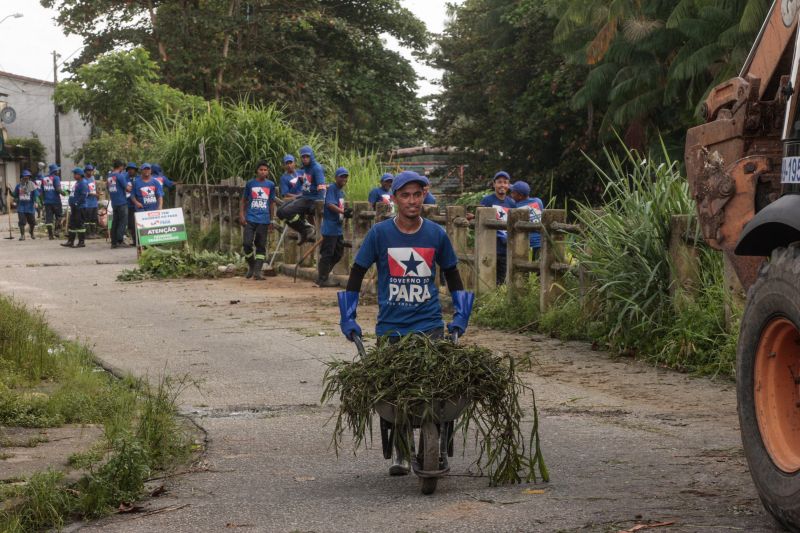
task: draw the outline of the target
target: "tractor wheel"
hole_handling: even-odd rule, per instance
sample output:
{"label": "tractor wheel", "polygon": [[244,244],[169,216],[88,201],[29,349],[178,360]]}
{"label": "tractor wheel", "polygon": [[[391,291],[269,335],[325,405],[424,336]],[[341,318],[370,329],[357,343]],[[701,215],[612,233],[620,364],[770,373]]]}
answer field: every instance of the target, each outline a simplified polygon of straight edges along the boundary
{"label": "tractor wheel", "polygon": [[796,242],[788,247],[774,250],[770,262],[764,264],[755,283],[748,292],[748,299],[742,319],[737,355],[737,401],[744,450],[752,477],[764,506],[779,523],[790,530],[800,532],[800,329],[800,246]]}

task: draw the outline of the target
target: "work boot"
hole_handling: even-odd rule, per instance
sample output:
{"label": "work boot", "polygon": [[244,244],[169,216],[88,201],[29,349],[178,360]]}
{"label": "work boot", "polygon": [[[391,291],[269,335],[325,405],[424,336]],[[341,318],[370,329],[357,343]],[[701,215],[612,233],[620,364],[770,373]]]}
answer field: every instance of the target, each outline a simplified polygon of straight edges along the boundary
{"label": "work boot", "polygon": [[252,278],[254,274],[255,265],[255,261],[253,257],[247,257],[246,259],[248,266],[248,270],[245,276],[248,279]]}
{"label": "work boot", "polygon": [[263,260],[261,259],[254,260],[253,275],[253,279],[258,281],[259,280],[265,280],[262,274]]}
{"label": "work boot", "polygon": [[303,230],[300,234],[300,238],[297,245],[301,245],[307,242],[313,242],[315,235],[315,228],[311,225],[306,223],[303,228]]}
{"label": "work boot", "polygon": [[50,240],[54,240],[54,233],[53,228],[52,226],[48,226],[47,229],[48,235],[48,239]]}
{"label": "work boot", "polygon": [[20,236],[18,240],[23,241],[25,240],[25,235],[24,228],[21,228],[20,231]]}
{"label": "work boot", "polygon": [[31,239],[35,240],[34,229],[33,227],[30,227],[29,231]]}
{"label": "work boot", "polygon": [[321,288],[338,287],[338,282],[330,278],[330,276],[323,278],[318,278],[315,282],[316,285]]}
{"label": "work boot", "polygon": [[60,245],[66,247],[74,247],[74,238],[69,238],[65,243],[61,243]]}
{"label": "work boot", "polygon": [[389,474],[392,476],[401,476],[408,475],[410,471],[410,463],[406,453],[400,450],[398,446],[394,446],[392,453],[392,463],[389,469]]}
{"label": "work boot", "polygon": [[85,237],[83,233],[82,232],[79,236],[79,241],[77,245],[76,246],[77,248],[84,247],[85,247]]}

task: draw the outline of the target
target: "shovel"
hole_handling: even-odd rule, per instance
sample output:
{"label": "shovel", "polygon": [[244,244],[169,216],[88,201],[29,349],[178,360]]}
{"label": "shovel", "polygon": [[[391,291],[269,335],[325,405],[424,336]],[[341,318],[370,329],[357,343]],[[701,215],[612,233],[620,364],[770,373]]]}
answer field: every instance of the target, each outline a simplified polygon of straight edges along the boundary
{"label": "shovel", "polygon": [[266,268],[263,272],[264,276],[273,277],[277,275],[273,267],[273,264],[277,254],[283,242],[288,230],[288,226],[284,225],[282,232],[280,236],[279,240],[276,245],[275,250]]}

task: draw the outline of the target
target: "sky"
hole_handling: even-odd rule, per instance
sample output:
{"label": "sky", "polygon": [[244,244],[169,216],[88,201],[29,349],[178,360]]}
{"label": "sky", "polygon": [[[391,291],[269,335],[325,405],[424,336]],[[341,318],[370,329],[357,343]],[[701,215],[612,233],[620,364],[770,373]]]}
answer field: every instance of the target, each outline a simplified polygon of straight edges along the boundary
{"label": "sky", "polygon": [[[0,49],[0,70],[32,78],[53,80],[52,51],[56,50],[60,56],[60,64],[77,54],[82,46],[82,39],[77,36],[66,36],[53,20],[57,10],[43,8],[37,0],[15,0],[12,2],[0,1],[0,21],[9,14],[22,13],[24,17],[18,18],[9,17],[0,23],[0,35],[4,44]],[[401,0],[401,3],[427,24],[429,32],[439,33],[443,30],[446,18],[446,8],[447,0]],[[418,92],[422,97],[439,91],[435,83],[440,77],[437,71],[415,61],[409,52],[400,48],[392,38],[386,37],[388,46],[399,51],[411,61],[420,78]],[[462,0],[450,0],[450,3],[460,4]],[[63,78],[65,73],[59,72],[59,79]]]}

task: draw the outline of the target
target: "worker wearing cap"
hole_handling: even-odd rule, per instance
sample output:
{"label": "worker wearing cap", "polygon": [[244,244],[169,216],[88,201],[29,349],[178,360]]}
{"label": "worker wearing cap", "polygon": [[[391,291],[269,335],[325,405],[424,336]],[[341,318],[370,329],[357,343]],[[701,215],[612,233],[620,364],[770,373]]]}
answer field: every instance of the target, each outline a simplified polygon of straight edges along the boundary
{"label": "worker wearing cap", "polygon": [[34,230],[36,223],[36,204],[39,194],[39,190],[31,180],[31,172],[25,169],[21,174],[21,181],[16,185],[12,195],[17,203],[18,222],[20,233],[19,241],[25,241],[25,228],[28,224],[31,238],[35,240]]}
{"label": "worker wearing cap", "polygon": [[[69,247],[85,247],[85,229],[83,217],[84,210],[88,196],[88,187],[85,182],[84,177],[84,170],[79,167],[72,170],[74,182],[72,193],[69,199],[70,212],[67,241],[60,246]],[[74,244],[77,236],[78,244]]]}
{"label": "worker wearing cap", "polygon": [[[480,202],[480,205],[486,207],[494,207],[496,211],[496,219],[502,221],[507,221],[508,210],[517,206],[515,202],[508,196],[508,192],[510,184],[510,177],[508,173],[504,171],[498,171],[493,180],[494,193],[484,196]],[[496,283],[498,286],[505,283],[507,264],[507,230],[498,230],[496,244]]]}
{"label": "worker wearing cap", "polygon": [[303,182],[303,172],[296,170],[296,161],[293,155],[287,154],[283,157],[284,172],[279,181],[280,189],[280,196],[285,200],[292,200],[299,196],[302,192]]}
{"label": "worker wearing cap", "polygon": [[394,176],[390,173],[386,173],[381,176],[380,182],[380,186],[372,189],[369,194],[368,199],[372,209],[376,209],[378,203],[389,205],[392,213],[394,213],[394,205],[392,199],[391,189]]}
{"label": "worker wearing cap", "polygon": [[302,177],[302,188],[300,196],[282,205],[277,212],[278,217],[283,220],[300,235],[299,244],[313,240],[315,232],[314,227],[306,221],[306,216],[314,212],[315,201],[325,199],[326,184],[323,167],[315,159],[314,152],[310,146],[303,146],[300,150],[303,176]]}
{"label": "worker wearing cap", "polygon": [[330,287],[338,285],[330,277],[330,272],[343,256],[344,250],[343,225],[344,219],[352,217],[352,208],[345,208],[345,198],[344,189],[349,178],[349,172],[346,168],[340,167],[335,172],[334,183],[329,185],[326,192],[325,202],[321,227],[322,239],[316,284],[320,287]]}
{"label": "worker wearing cap", "polygon": [[131,186],[131,191],[126,194],[128,210],[127,228],[131,239],[131,246],[136,246],[136,233],[135,214],[136,208],[133,201],[134,197],[133,192],[133,186],[138,178],[138,165],[134,162],[129,162],[126,166],[127,179]]}
{"label": "worker wearing cap", "polygon": [[[355,258],[346,289],[337,294],[340,311],[340,328],[349,341],[362,334],[360,326],[356,323],[359,294],[365,273],[375,263],[377,267],[378,316],[375,334],[392,342],[407,334],[423,334],[433,338],[442,338],[444,331],[436,278],[436,264],[442,269],[455,311],[453,320],[446,326],[450,333],[462,334],[466,331],[474,300],[474,293],[465,291],[457,266],[457,258],[449,238],[441,226],[421,216],[424,194],[423,188],[429,184],[427,178],[407,170],[394,177],[392,188],[397,213],[395,217],[375,224],[368,232]],[[408,446],[396,445],[392,456],[391,475],[406,475],[409,471]],[[404,435],[402,430],[396,434]]]}
{"label": "worker wearing cap", "polygon": [[161,184],[162,190],[166,196],[168,190],[174,190],[176,186],[176,183],[164,174],[163,170],[159,164],[154,163],[150,166],[152,166],[152,174],[153,178]]}
{"label": "worker wearing cap", "polygon": [[424,206],[425,205],[436,205],[437,202],[435,196],[429,191],[429,187],[424,188],[425,195],[423,201]]}
{"label": "worker wearing cap", "polygon": [[48,175],[42,177],[40,189],[43,200],[45,215],[45,226],[47,230],[49,239],[53,240],[60,237],[61,221],[63,214],[62,202],[61,200],[62,192],[61,180],[59,174],[59,166],[52,164],[49,169]]}
{"label": "worker wearing cap", "polygon": [[247,279],[263,280],[262,269],[266,254],[268,239],[268,231],[272,229],[275,206],[275,184],[269,178],[269,168],[267,162],[263,160],[257,163],[255,178],[248,181],[243,190],[239,210],[239,223],[244,226],[243,245],[244,254],[249,267],[246,275]]}
{"label": "worker wearing cap", "polygon": [[160,183],[151,176],[152,166],[148,163],[143,163],[140,169],[141,174],[134,182],[132,193],[132,199],[136,212],[142,212],[162,209],[163,203],[163,190]]}
{"label": "worker wearing cap", "polygon": [[116,159],[113,163],[113,167],[107,178],[106,185],[113,214],[110,237],[112,250],[117,248],[123,244],[125,232],[128,222],[128,196],[132,190],[132,184],[128,179],[128,173],[123,170],[123,162]]}
{"label": "worker wearing cap", "polygon": [[95,238],[97,234],[99,200],[96,180],[94,176],[95,167],[91,164],[87,164],[84,168],[84,180],[88,189],[88,196],[86,202],[86,206],[84,209],[84,223],[86,230],[87,238]]}
{"label": "worker wearing cap", "polygon": [[[530,187],[526,182],[518,181],[511,185],[510,193],[512,198],[515,202],[517,208],[527,208],[530,212],[529,220],[533,223],[541,223],[542,215],[544,208],[542,200],[536,197],[530,197]],[[530,248],[532,249],[533,259],[538,259],[541,243],[541,239],[540,232],[530,232]]]}

